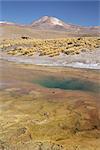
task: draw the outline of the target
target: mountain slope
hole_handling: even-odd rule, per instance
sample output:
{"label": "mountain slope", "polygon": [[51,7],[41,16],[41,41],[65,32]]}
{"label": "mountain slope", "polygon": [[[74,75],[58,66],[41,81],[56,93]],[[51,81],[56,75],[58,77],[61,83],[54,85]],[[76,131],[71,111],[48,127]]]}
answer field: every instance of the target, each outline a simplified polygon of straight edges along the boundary
{"label": "mountain slope", "polygon": [[100,26],[90,27],[85,27],[77,25],[66,23],[59,19],[54,17],[45,16],[37,20],[32,22],[31,24],[27,25],[18,24],[10,22],[0,22],[0,38],[19,38],[23,36],[27,36],[31,38],[40,38],[44,39],[55,38],[60,38],[78,36],[99,36],[100,34]]}
{"label": "mountain slope", "polygon": [[45,16],[41,18],[40,19],[33,22],[32,22],[31,26],[34,28],[37,27],[35,28],[46,29],[51,30],[49,29],[58,30],[65,30],[63,31],[72,30],[77,28],[80,27],[75,25],[69,24],[67,24],[57,18],[53,17]]}
{"label": "mountain slope", "polygon": [[42,29],[46,29],[50,30],[51,29],[56,30],[60,30],[72,32],[74,31],[74,32],[78,31],[76,32],[85,32],[83,31],[90,32],[88,31],[92,32],[90,31],[94,32],[92,31],[99,32],[100,27],[85,27],[77,25],[66,23],[59,19],[54,17],[45,16],[43,17],[38,20],[32,22],[31,27],[36,28]]}

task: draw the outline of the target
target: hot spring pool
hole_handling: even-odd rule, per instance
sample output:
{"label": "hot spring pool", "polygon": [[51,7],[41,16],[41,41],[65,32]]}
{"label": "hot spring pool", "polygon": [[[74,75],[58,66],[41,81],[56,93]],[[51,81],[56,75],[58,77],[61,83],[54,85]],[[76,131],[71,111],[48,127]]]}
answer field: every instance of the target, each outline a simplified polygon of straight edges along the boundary
{"label": "hot spring pool", "polygon": [[100,90],[100,86],[95,84],[96,83],[89,82],[91,81],[77,79],[75,78],[59,79],[55,77],[45,77],[47,78],[37,79],[39,80],[34,80],[33,83],[35,83],[47,88],[57,88],[67,90],[74,90],[87,91],[91,91],[98,92],[96,91]]}

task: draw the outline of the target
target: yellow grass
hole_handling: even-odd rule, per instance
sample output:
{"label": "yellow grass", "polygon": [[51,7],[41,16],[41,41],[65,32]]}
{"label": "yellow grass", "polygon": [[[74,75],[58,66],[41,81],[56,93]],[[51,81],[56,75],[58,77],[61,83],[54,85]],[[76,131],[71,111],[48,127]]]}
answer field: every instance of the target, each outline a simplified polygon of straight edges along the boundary
{"label": "yellow grass", "polygon": [[22,55],[31,56],[35,54],[35,52],[40,53],[38,54],[42,56],[45,55],[52,57],[59,55],[60,53],[64,53],[68,55],[71,54],[78,54],[82,51],[93,50],[99,47],[100,47],[100,39],[97,37],[82,37],[80,38],[76,37],[74,38],[70,38],[52,39],[48,39],[44,40],[40,39],[19,39],[9,40],[5,40],[1,42],[0,49],[3,50],[7,51],[8,54],[15,55]]}

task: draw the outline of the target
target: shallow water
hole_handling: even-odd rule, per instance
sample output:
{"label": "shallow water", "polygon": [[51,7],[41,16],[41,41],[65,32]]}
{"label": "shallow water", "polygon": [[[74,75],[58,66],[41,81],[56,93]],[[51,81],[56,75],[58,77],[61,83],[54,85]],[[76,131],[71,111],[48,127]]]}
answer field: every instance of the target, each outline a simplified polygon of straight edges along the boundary
{"label": "shallow water", "polygon": [[47,77],[42,79],[36,80],[34,80],[33,83],[35,83],[47,88],[57,88],[67,90],[76,90],[85,91],[89,91],[98,92],[100,90],[100,86],[95,84],[96,83],[93,83],[87,80],[83,80],[75,78],[57,79],[59,78],[53,77]]}

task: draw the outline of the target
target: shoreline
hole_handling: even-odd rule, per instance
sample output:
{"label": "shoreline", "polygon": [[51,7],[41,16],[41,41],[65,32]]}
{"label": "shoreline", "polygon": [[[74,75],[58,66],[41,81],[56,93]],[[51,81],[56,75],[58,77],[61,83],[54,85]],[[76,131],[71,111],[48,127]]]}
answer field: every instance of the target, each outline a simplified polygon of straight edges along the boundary
{"label": "shoreline", "polygon": [[9,61],[12,62],[27,64],[39,65],[39,66],[43,65],[41,66],[57,67],[66,67],[79,68],[90,69],[94,69],[99,70],[100,68],[100,48],[92,51],[83,52],[77,55],[68,55],[60,54],[59,56],[53,57],[43,56],[39,56],[39,54],[37,53],[33,56],[12,56],[7,54],[3,52],[0,52],[0,59],[3,60]]}

